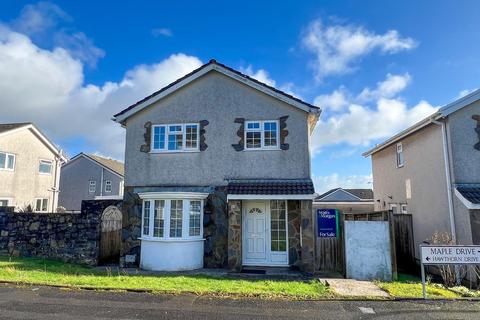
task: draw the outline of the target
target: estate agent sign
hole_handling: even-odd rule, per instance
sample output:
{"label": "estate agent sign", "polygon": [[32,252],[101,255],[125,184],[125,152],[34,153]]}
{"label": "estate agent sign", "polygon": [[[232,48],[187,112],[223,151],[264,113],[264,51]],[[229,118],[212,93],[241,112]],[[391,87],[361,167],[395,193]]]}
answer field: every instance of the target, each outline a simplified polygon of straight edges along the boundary
{"label": "estate agent sign", "polygon": [[318,237],[325,238],[333,238],[337,237],[338,233],[338,210],[334,209],[317,209],[317,224],[318,228],[317,229]]}
{"label": "estate agent sign", "polygon": [[424,265],[480,265],[480,246],[442,245],[438,246],[432,245],[420,245],[421,257],[421,271],[422,275],[423,297],[426,298],[425,281],[425,276]]}

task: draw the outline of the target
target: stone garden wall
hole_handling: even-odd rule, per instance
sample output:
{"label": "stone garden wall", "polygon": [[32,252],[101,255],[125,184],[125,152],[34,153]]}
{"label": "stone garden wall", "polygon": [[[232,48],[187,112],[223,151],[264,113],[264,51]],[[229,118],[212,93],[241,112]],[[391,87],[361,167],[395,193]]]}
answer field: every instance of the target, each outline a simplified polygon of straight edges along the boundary
{"label": "stone garden wall", "polygon": [[90,265],[96,265],[98,261],[99,246],[101,233],[101,216],[104,209],[110,205],[121,205],[119,201],[106,200],[94,201],[83,201],[81,213],[24,213],[16,212],[0,207],[0,254],[5,255],[32,257],[43,257]]}

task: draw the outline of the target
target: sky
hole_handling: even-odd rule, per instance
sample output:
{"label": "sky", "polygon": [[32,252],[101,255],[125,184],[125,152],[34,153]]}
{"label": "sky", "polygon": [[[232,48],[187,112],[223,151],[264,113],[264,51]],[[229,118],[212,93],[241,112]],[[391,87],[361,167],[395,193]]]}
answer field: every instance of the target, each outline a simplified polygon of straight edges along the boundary
{"label": "sky", "polygon": [[362,152],[436,111],[440,107],[480,87],[480,19],[480,1],[242,1],[234,2],[216,1],[71,1],[33,2],[14,0],[3,0],[0,4],[0,122],[33,122],[71,157],[82,151],[123,160],[125,131],[110,119],[114,114],[212,59],[216,60],[322,108],[322,114],[311,139],[312,159],[312,176],[318,193],[335,187],[354,188],[372,188],[371,159],[361,157]]}

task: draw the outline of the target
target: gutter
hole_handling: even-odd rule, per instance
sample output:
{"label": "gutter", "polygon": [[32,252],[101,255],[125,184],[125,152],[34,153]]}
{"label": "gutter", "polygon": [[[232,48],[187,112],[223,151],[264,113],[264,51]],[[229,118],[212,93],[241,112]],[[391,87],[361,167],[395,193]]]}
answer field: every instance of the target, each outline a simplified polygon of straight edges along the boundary
{"label": "gutter", "polygon": [[442,134],[442,140],[444,161],[447,186],[447,192],[448,204],[450,223],[450,230],[454,244],[458,243],[457,242],[454,212],[453,201],[453,196],[451,179],[450,162],[449,154],[448,149],[447,130],[445,122],[447,120],[441,121],[433,120],[432,122],[433,124],[441,126]]}

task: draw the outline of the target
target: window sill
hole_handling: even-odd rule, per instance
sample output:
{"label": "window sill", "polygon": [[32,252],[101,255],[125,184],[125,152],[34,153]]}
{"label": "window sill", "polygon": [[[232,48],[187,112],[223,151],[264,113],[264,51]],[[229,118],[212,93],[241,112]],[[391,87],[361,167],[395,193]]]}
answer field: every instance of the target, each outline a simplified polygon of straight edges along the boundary
{"label": "window sill", "polygon": [[0,169],[0,171],[12,172],[16,171],[13,169]]}
{"label": "window sill", "polygon": [[151,151],[148,153],[153,154],[169,154],[186,153],[197,153],[201,152],[201,151],[197,149],[195,150],[177,150],[159,151]]}
{"label": "window sill", "polygon": [[249,149],[245,148],[242,150],[247,152],[258,151],[282,151],[282,149],[278,148],[251,148]]}
{"label": "window sill", "polygon": [[157,242],[168,242],[172,243],[179,242],[193,242],[204,241],[207,239],[201,238],[194,238],[184,239],[180,238],[176,239],[172,238],[168,239],[155,238],[147,237],[141,237],[137,239],[144,241]]}

